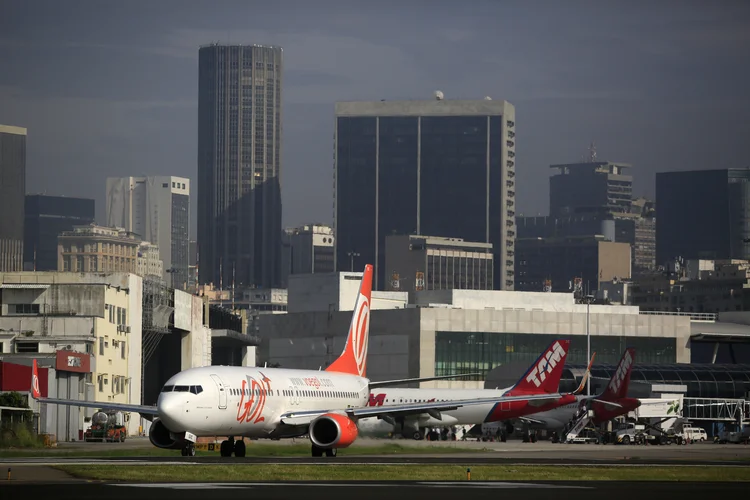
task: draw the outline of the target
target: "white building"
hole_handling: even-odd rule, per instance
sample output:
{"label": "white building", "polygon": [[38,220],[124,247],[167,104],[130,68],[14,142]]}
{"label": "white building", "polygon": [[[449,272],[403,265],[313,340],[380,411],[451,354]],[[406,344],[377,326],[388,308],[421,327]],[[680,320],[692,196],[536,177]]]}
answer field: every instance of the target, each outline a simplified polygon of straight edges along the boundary
{"label": "white building", "polygon": [[[13,363],[15,358],[55,358],[60,350],[91,355],[92,361],[84,382],[71,389],[67,397],[74,399],[91,399],[95,401],[140,404],[141,397],[142,307],[142,281],[138,275],[127,273],[97,274],[93,273],[22,272],[0,274],[0,347],[4,360]],[[128,433],[137,434],[141,423],[136,414],[128,423]],[[78,414],[80,427],[73,430],[82,429],[84,417],[92,415],[92,410],[79,409]]]}
{"label": "white building", "polygon": [[318,224],[309,224],[297,227],[285,229],[282,235],[282,286],[287,287],[288,276],[298,274],[329,273],[335,270],[333,258],[334,248],[334,240],[333,229],[329,226]]}
{"label": "white building", "polygon": [[186,178],[170,176],[107,178],[107,225],[120,227],[137,234],[145,241],[152,242],[158,246],[163,264],[163,272],[165,281],[180,289],[185,288],[188,280],[189,253],[189,209],[190,181]]}
{"label": "white building", "polygon": [[[597,363],[616,363],[626,347],[636,347],[639,363],[690,362],[691,321],[687,316],[641,314],[637,307],[575,304],[573,294],[561,293],[462,290],[441,290],[416,292],[373,292],[367,376],[374,380],[422,377],[479,372],[482,376],[456,381],[425,382],[421,386],[464,387],[483,388],[484,375],[493,368],[514,362],[532,363],[552,340],[562,338],[571,340],[569,363],[586,364],[586,335],[588,319],[592,350],[597,352]],[[259,316],[259,335],[263,340],[258,354],[260,362],[279,363],[282,367],[316,369],[327,366],[342,351],[351,319],[351,313],[362,273],[341,273],[329,275],[296,276],[289,280],[288,314]]]}
{"label": "white building", "polygon": [[149,242],[141,242],[138,249],[136,266],[137,268],[137,274],[143,277],[148,276],[154,276],[160,278],[164,276],[163,262],[160,257],[160,252],[158,246]]}

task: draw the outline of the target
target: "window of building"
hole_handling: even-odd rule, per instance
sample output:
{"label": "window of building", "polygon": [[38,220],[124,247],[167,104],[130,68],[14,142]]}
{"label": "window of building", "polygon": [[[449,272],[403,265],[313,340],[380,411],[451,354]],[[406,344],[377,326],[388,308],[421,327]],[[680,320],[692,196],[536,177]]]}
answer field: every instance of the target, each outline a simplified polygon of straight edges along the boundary
{"label": "window of building", "polygon": [[126,353],[125,342],[120,342],[121,354],[121,359],[126,359]]}
{"label": "window of building", "polygon": [[22,342],[16,341],[15,343],[16,353],[39,353],[39,342]]}
{"label": "window of building", "polygon": [[14,314],[39,314],[40,310],[39,304],[12,304]]}
{"label": "window of building", "polygon": [[99,355],[104,355],[104,339],[105,338],[101,337],[99,339]]}

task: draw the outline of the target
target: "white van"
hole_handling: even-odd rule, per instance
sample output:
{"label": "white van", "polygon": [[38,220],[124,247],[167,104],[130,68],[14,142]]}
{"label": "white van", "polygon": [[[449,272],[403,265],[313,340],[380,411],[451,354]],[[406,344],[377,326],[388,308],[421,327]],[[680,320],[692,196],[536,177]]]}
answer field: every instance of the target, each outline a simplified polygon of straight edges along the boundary
{"label": "white van", "polygon": [[706,431],[702,428],[698,427],[684,426],[681,433],[680,433],[684,438],[694,442],[696,441],[703,442],[708,439]]}

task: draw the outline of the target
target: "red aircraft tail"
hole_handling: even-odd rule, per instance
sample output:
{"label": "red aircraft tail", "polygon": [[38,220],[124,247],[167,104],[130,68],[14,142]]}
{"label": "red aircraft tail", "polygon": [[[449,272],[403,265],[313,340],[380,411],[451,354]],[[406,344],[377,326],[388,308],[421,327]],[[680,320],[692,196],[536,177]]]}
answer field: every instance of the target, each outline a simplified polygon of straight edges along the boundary
{"label": "red aircraft tail", "polygon": [[362,377],[366,377],[366,369],[369,333],[371,292],[373,276],[373,265],[367,264],[364,270],[363,276],[355,304],[349,331],[344,350],[340,356],[333,363],[327,367],[326,371],[345,373]]}
{"label": "red aircraft tail", "polygon": [[631,374],[635,358],[635,348],[628,348],[625,351],[615,371],[612,376],[606,389],[599,398],[604,401],[616,401],[627,396]]}
{"label": "red aircraft tail", "polygon": [[569,340],[557,340],[552,342],[506,395],[522,395],[552,393],[558,392],[570,342]]}
{"label": "red aircraft tail", "polygon": [[36,400],[40,398],[41,396],[38,372],[37,360],[33,358],[32,369],[32,377],[30,390],[32,398]]}

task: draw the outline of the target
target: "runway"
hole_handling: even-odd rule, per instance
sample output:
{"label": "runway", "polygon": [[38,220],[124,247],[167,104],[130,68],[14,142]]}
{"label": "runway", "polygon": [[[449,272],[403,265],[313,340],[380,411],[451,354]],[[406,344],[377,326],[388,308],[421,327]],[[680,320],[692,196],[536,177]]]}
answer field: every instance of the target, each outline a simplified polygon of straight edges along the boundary
{"label": "runway", "polygon": [[521,498],[528,500],[559,498],[561,493],[574,495],[576,500],[601,499],[603,494],[610,500],[631,500],[634,495],[649,494],[682,497],[692,494],[712,495],[725,494],[734,496],[745,495],[748,483],[630,482],[492,482],[469,481],[451,482],[426,482],[306,482],[246,483],[116,483],[81,482],[31,484],[13,483],[4,483],[0,487],[8,498],[26,497],[87,500],[127,500],[131,500],[135,495],[151,497],[158,497],[162,500],[180,500],[205,499],[211,490],[250,496],[255,500],[287,499],[293,496],[309,499],[340,499],[382,500],[383,495],[395,495],[403,492],[413,495],[423,494],[433,500],[455,500],[456,495],[465,494],[468,489],[473,500],[497,500],[499,494],[506,498]]}

